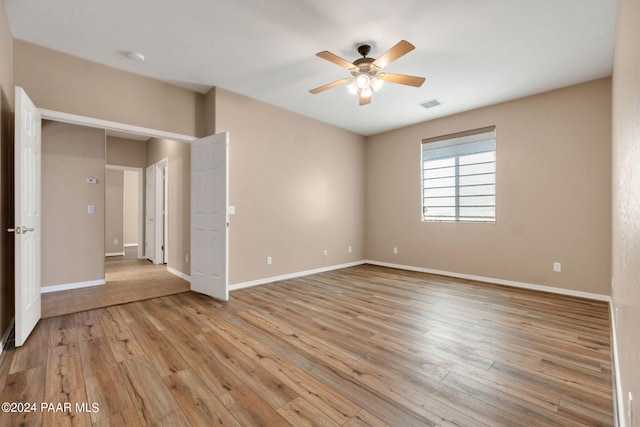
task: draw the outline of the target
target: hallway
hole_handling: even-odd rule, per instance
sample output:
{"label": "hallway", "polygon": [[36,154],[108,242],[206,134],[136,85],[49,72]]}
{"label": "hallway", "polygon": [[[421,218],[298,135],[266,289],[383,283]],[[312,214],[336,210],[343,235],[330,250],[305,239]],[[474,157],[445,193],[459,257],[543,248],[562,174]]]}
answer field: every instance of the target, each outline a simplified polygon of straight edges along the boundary
{"label": "hallway", "polygon": [[147,260],[140,260],[130,254],[134,252],[129,249],[124,257],[107,257],[105,264],[105,271],[106,285],[42,294],[42,318],[46,318],[114,305],[190,291],[190,283],[167,271],[166,265],[156,265]]}

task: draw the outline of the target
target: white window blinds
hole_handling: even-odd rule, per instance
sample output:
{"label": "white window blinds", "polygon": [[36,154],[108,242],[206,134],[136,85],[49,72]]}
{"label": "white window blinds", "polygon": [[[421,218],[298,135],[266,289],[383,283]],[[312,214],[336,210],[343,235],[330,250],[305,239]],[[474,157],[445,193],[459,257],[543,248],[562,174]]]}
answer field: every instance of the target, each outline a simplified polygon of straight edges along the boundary
{"label": "white window blinds", "polygon": [[495,222],[496,180],[496,147],[495,126],[422,140],[422,159],[423,221],[462,222]]}

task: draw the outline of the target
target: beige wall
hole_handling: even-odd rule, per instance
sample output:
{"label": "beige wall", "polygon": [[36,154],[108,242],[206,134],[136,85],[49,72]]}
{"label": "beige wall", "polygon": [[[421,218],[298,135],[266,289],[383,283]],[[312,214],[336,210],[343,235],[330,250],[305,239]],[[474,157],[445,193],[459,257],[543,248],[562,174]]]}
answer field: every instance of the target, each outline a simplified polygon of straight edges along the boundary
{"label": "beige wall", "polygon": [[[610,109],[611,81],[607,78],[592,82],[419,124],[368,138],[366,148],[366,254],[368,259],[385,262],[554,287],[577,291],[608,295],[610,270]],[[496,125],[497,141],[497,224],[421,223],[421,189],[420,152],[422,139],[483,127]],[[562,273],[553,272],[553,262],[562,262]],[[398,254],[392,254],[392,247],[398,247]]]}
{"label": "beige wall", "polygon": [[[364,137],[218,88],[216,92],[215,119],[217,132],[230,131],[230,204],[235,206],[236,214],[230,216],[230,284],[238,283],[356,261],[364,258],[364,238],[362,220],[364,216]],[[266,265],[267,256],[273,257],[273,265]],[[323,259],[323,250],[328,250],[328,257]],[[346,250],[352,246],[352,254]]]}
{"label": "beige wall", "polygon": [[147,141],[133,140],[110,136],[107,136],[106,160],[108,165],[112,165],[141,168],[144,169],[147,164]]}
{"label": "beige wall", "polygon": [[23,87],[38,107],[58,111],[182,134],[199,136],[204,132],[203,109],[204,96],[195,92],[145,77],[122,71],[15,39],[14,48],[14,66],[15,84]]}
{"label": "beige wall", "polygon": [[203,136],[212,135],[216,133],[215,118],[215,110],[217,98],[216,96],[217,92],[217,88],[213,87],[208,93],[204,95],[203,110],[204,110],[203,114],[205,126],[205,131]]}
{"label": "beige wall", "polygon": [[124,172],[124,239],[123,241],[125,245],[135,245],[139,244],[138,240],[139,220],[139,204],[138,176],[138,172],[126,170]]}
{"label": "beige wall", "polygon": [[[43,121],[42,132],[42,286],[47,286],[91,281],[104,279],[105,191],[105,136],[103,130],[55,122]],[[97,178],[98,184],[87,184],[86,178]],[[95,214],[88,214],[87,209],[90,204],[95,206]]]}
{"label": "beige wall", "polygon": [[640,2],[621,0],[618,4],[617,38],[613,74],[613,178],[612,277],[613,285],[612,296],[614,309],[618,311],[616,325],[619,360],[620,397],[621,413],[626,417],[628,410],[628,393],[632,393],[634,398],[633,409],[635,420],[634,426],[640,425],[640,338],[638,330],[640,323],[640,205],[638,201],[640,197]]}
{"label": "beige wall", "polygon": [[190,216],[191,148],[190,144],[156,138],[151,138],[147,145],[147,165],[152,165],[165,158],[168,158],[168,174],[169,178],[168,187],[168,214],[169,218],[168,229],[168,249],[169,257],[167,265],[185,274],[190,276],[190,266],[186,259],[186,255],[190,253]]}
{"label": "beige wall", "polygon": [[105,179],[105,254],[122,254],[124,250],[124,170],[117,170],[107,169]]}
{"label": "beige wall", "polygon": [[[13,209],[13,106],[14,102],[13,73],[13,43],[3,2],[0,0],[0,213],[0,231],[5,230],[14,226],[13,221],[14,216]],[[4,336],[14,315],[15,310],[14,301],[14,236],[8,233],[0,232],[0,338]]]}

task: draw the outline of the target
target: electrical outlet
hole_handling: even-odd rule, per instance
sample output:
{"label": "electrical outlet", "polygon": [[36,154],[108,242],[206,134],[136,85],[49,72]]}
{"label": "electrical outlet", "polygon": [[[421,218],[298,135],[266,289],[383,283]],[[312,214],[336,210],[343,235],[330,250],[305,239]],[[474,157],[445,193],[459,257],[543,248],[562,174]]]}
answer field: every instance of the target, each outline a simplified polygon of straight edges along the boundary
{"label": "electrical outlet", "polygon": [[556,272],[561,272],[561,263],[559,262],[554,262],[553,265],[553,271]]}
{"label": "electrical outlet", "polygon": [[272,257],[270,256],[268,256],[266,260],[267,265],[271,265],[272,263]]}
{"label": "electrical outlet", "polygon": [[328,250],[325,249],[323,252],[323,257],[326,258],[328,257]]}
{"label": "electrical outlet", "polygon": [[114,239],[114,245],[117,245],[118,243],[118,239]]}
{"label": "electrical outlet", "polygon": [[350,245],[348,248],[348,253],[352,253],[352,248]]}
{"label": "electrical outlet", "polygon": [[397,247],[393,247],[393,253],[396,254],[398,253],[398,249]]}

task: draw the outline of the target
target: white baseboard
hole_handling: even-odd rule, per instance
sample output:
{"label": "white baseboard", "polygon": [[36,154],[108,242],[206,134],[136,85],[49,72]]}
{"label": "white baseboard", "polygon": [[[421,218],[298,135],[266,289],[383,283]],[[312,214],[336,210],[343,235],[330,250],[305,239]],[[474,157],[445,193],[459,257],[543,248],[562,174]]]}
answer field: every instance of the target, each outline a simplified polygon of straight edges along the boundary
{"label": "white baseboard", "polygon": [[612,368],[615,382],[614,399],[614,408],[618,410],[616,414],[617,420],[617,427],[626,427],[626,421],[623,404],[623,397],[619,365],[619,361],[617,341],[615,311],[613,302],[609,303],[610,310],[610,314],[612,333],[612,344],[611,342],[613,363]]}
{"label": "white baseboard", "polygon": [[98,280],[79,282],[47,286],[41,288],[41,293],[45,293],[62,291],[67,290],[76,289],[95,286],[104,285],[106,283],[104,279],[100,279]]}
{"label": "white baseboard", "polygon": [[137,247],[138,245],[138,243],[126,243],[123,245],[125,248],[130,247]]}
{"label": "white baseboard", "polygon": [[598,294],[547,286],[494,278],[452,272],[404,265],[371,260],[367,260],[366,263],[381,266],[400,269],[427,273],[477,281],[533,290],[578,297],[600,301],[611,302],[611,297],[607,295]]}
{"label": "white baseboard", "polygon": [[111,253],[105,253],[105,257],[119,256],[123,256],[126,254],[123,252],[113,252]]}
{"label": "white baseboard", "polygon": [[177,276],[190,283],[191,281],[189,276],[171,267],[167,266],[167,271]]}
{"label": "white baseboard", "polygon": [[363,264],[366,262],[364,261],[358,261],[349,263],[325,267],[282,275],[265,278],[256,280],[234,284],[229,286],[229,291],[237,290],[255,286],[261,285],[278,281],[292,279],[309,275],[345,268]]}
{"label": "white baseboard", "polygon": [[369,264],[405,270],[421,272],[471,280],[539,291],[547,292],[564,295],[573,296],[600,301],[611,302],[611,296],[553,287],[488,277],[465,274],[419,267],[384,262],[372,260],[363,260],[359,261],[293,273],[234,284],[229,286],[230,291],[251,287],[283,280],[291,279],[324,272],[364,264]]}

